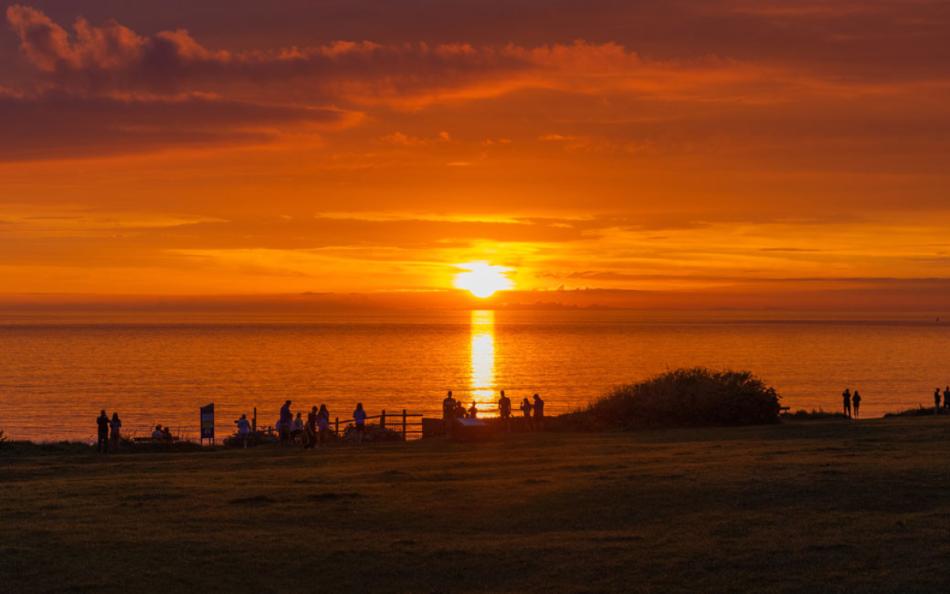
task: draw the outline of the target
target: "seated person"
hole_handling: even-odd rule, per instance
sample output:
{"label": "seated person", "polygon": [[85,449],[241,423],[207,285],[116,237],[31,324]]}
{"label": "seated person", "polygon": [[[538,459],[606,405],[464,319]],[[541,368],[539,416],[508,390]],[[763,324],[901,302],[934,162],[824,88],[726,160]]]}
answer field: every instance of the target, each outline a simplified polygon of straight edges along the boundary
{"label": "seated person", "polygon": [[156,426],[151,436],[153,440],[159,441],[163,441],[165,438],[161,425],[156,425]]}
{"label": "seated person", "polygon": [[170,442],[174,440],[173,436],[168,426],[165,426],[162,431],[163,439]]}

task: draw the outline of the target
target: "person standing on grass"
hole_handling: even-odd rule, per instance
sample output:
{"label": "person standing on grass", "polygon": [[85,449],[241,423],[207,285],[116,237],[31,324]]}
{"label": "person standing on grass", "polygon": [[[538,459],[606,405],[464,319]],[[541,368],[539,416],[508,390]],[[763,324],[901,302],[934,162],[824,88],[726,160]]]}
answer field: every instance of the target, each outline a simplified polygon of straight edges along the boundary
{"label": "person standing on grass", "polygon": [[842,395],[843,412],[846,417],[851,418],[851,394],[850,389],[846,388]]}
{"label": "person standing on grass", "polygon": [[535,430],[539,431],[543,429],[544,417],[544,400],[542,400],[539,394],[534,394],[533,410]]}
{"label": "person standing on grass", "polygon": [[939,387],[936,388],[933,396],[934,402],[935,415],[940,415],[941,399],[941,395]]}
{"label": "person standing on grass", "polygon": [[862,399],[859,391],[856,389],[854,393],[852,398],[853,406],[853,417],[858,419],[859,415],[860,404]]}
{"label": "person standing on grass", "polygon": [[505,394],[504,389],[500,393],[500,397],[498,403],[499,416],[500,416],[502,424],[506,432],[511,432],[511,422],[512,404],[510,399]]}
{"label": "person standing on grass", "polygon": [[119,446],[120,442],[121,427],[122,423],[117,412],[114,412],[111,420],[109,424],[110,430],[110,440],[112,449],[117,450]]}
{"label": "person standing on grass", "polygon": [[304,422],[302,418],[302,413],[298,412],[293,422],[291,435],[291,439],[296,443],[297,439],[303,440],[304,426]]}
{"label": "person standing on grass", "polygon": [[105,410],[103,409],[97,419],[98,438],[97,443],[97,451],[100,453],[107,453],[108,449],[108,442],[110,422]]}
{"label": "person standing on grass", "polygon": [[239,420],[235,422],[237,426],[237,434],[245,449],[248,447],[248,438],[250,431],[250,424],[247,418],[246,414],[242,414]]}
{"label": "person standing on grass", "polygon": [[279,415],[278,427],[279,439],[282,445],[286,444],[289,438],[293,417],[290,408],[292,401],[287,399],[282,407],[281,407]]}
{"label": "person standing on grass", "polygon": [[357,403],[356,407],[353,413],[353,417],[357,436],[357,443],[361,444],[363,440],[365,432],[365,424],[367,416],[362,403]]}
{"label": "person standing on grass", "polygon": [[319,434],[319,442],[321,446],[325,444],[328,438],[329,432],[329,424],[330,414],[326,405],[327,404],[321,404],[317,417],[318,430]]}
{"label": "person standing on grass", "polygon": [[306,437],[304,446],[306,450],[314,448],[317,442],[318,411],[316,406],[312,406],[311,410],[308,414],[306,426]]}
{"label": "person standing on grass", "polygon": [[526,430],[529,431],[532,429],[531,417],[532,409],[532,405],[528,398],[524,398],[520,406],[520,410],[522,411]]}
{"label": "person standing on grass", "polygon": [[451,437],[455,415],[456,402],[453,396],[452,391],[448,391],[447,395],[442,404],[443,419],[444,431],[445,435]]}

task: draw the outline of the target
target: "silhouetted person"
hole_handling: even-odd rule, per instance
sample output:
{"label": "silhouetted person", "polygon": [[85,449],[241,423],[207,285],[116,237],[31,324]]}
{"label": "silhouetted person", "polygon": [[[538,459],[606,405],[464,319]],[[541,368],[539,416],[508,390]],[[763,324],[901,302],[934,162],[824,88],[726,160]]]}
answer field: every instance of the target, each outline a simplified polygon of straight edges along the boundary
{"label": "silhouetted person", "polygon": [[313,406],[308,414],[306,426],[306,438],[305,449],[310,449],[314,448],[317,442],[318,410],[316,406]]}
{"label": "silhouetted person", "polygon": [[461,400],[456,400],[454,415],[456,419],[462,419],[466,418],[466,410]]}
{"label": "silhouetted person", "polygon": [[108,450],[108,442],[110,422],[105,410],[103,409],[97,419],[97,428],[98,432],[97,449],[98,453],[106,453]]}
{"label": "silhouetted person", "polygon": [[510,399],[506,396],[503,390],[500,393],[498,404],[499,415],[503,426],[508,433],[511,429],[511,424],[512,404]]}
{"label": "silhouetted person", "polygon": [[524,398],[520,406],[523,416],[526,430],[530,431],[532,427],[531,418],[532,409],[532,405],[528,398]]}
{"label": "silhouetted person", "polygon": [[456,401],[453,397],[452,392],[448,391],[447,395],[442,404],[444,432],[446,436],[451,436],[454,423],[456,405]]}
{"label": "silhouetted person", "polygon": [[292,401],[288,399],[280,409],[278,426],[279,439],[282,444],[284,444],[288,441],[292,424],[293,417],[290,408]]}
{"label": "silhouetted person", "polygon": [[237,434],[238,438],[242,443],[244,448],[246,449],[248,445],[248,438],[251,428],[250,423],[247,418],[246,414],[242,414],[240,418],[235,423],[237,427]]}
{"label": "silhouetted person", "polygon": [[850,390],[846,388],[842,395],[842,399],[843,411],[845,415],[849,418],[851,417],[851,394]]}
{"label": "silhouetted person", "polygon": [[478,411],[476,402],[474,400],[468,410],[468,416],[473,419],[477,418]]}
{"label": "silhouetted person", "polygon": [[941,400],[941,395],[939,387],[935,389],[933,397],[934,401],[934,406],[935,414],[940,414]]}
{"label": "silhouetted person", "polygon": [[114,412],[109,424],[110,434],[110,445],[112,450],[118,450],[120,444],[121,434],[121,421],[117,412]]}
{"label": "silhouetted person", "polygon": [[161,425],[156,425],[156,426],[151,435],[152,439],[159,442],[164,441],[165,437]]}
{"label": "silhouetted person", "polygon": [[859,413],[860,405],[862,398],[858,390],[855,390],[852,398],[853,408],[853,417],[858,419]]}
{"label": "silhouetted person", "polygon": [[317,422],[319,441],[321,445],[325,444],[328,438],[329,432],[329,424],[330,414],[326,405],[322,403],[318,412]]}
{"label": "silhouetted person", "polygon": [[357,434],[357,443],[362,443],[365,433],[365,425],[367,416],[362,403],[357,403],[356,408],[353,413],[353,417]]}
{"label": "silhouetted person", "polygon": [[944,408],[950,408],[950,386],[947,386],[945,390],[944,389],[943,398],[944,396],[943,404]]}
{"label": "silhouetted person", "polygon": [[539,394],[534,394],[533,410],[535,430],[542,430],[544,421],[544,401]]}
{"label": "silhouetted person", "polygon": [[298,412],[293,422],[291,434],[291,438],[295,443],[299,439],[303,440],[304,424],[301,412]]}
{"label": "silhouetted person", "polygon": [[162,430],[163,440],[164,440],[170,443],[174,441],[174,438],[170,430],[170,426],[165,426]]}

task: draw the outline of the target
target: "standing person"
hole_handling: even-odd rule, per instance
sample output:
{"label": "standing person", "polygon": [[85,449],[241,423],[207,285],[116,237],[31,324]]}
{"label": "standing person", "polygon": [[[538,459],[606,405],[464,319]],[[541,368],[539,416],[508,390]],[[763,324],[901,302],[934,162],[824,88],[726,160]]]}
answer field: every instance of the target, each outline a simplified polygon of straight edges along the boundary
{"label": "standing person", "polygon": [[943,394],[944,398],[943,403],[944,408],[950,408],[950,386],[947,386]]}
{"label": "standing person", "polygon": [[862,398],[857,388],[854,393],[852,398],[853,406],[853,417],[858,419],[859,413],[860,405]]}
{"label": "standing person", "polygon": [[245,450],[248,446],[248,438],[250,431],[250,425],[245,412],[235,423],[237,426],[237,434],[238,438],[242,443]]}
{"label": "standing person", "polygon": [[851,392],[847,387],[842,394],[842,398],[843,412],[846,417],[851,418]]}
{"label": "standing person", "polygon": [[312,406],[311,410],[308,414],[306,426],[306,438],[304,446],[306,450],[314,448],[317,442],[318,411],[316,406]]}
{"label": "standing person", "polygon": [[327,404],[321,404],[317,417],[319,440],[321,446],[325,444],[329,434],[329,424],[330,414],[326,405]]}
{"label": "standing person", "polygon": [[543,429],[544,417],[544,400],[542,400],[539,394],[534,394],[533,398],[534,400],[533,406],[535,430],[539,431]]}
{"label": "standing person", "polygon": [[356,407],[353,413],[353,417],[355,424],[355,428],[357,435],[357,443],[361,444],[363,440],[365,432],[365,424],[367,416],[362,403],[357,403]]}
{"label": "standing person", "polygon": [[446,436],[451,437],[454,423],[456,403],[451,390],[449,390],[442,404],[443,417],[444,433]]}
{"label": "standing person", "polygon": [[500,397],[498,403],[499,416],[500,416],[502,424],[506,432],[511,432],[511,422],[512,404],[510,398],[508,398],[503,389],[500,393]]}
{"label": "standing person", "polygon": [[122,424],[117,412],[114,412],[111,420],[109,424],[110,430],[110,436],[111,448],[114,450],[118,450],[120,442],[120,430]]}
{"label": "standing person", "polygon": [[468,410],[468,418],[472,418],[473,419],[477,418],[478,411],[477,407],[477,403],[473,400],[472,404],[471,405]]}
{"label": "standing person", "polygon": [[97,451],[100,453],[107,453],[108,449],[109,419],[104,408],[97,419],[98,438],[97,445]]}
{"label": "standing person", "polygon": [[278,427],[279,439],[282,445],[287,443],[289,437],[293,418],[290,408],[292,401],[287,399],[282,407],[281,407],[279,415]]}
{"label": "standing person", "polygon": [[532,430],[531,416],[532,410],[532,404],[526,396],[523,400],[520,406],[520,410],[522,411],[524,420],[525,427],[528,432]]}
{"label": "standing person", "polygon": [[941,400],[940,387],[936,388],[933,396],[934,402],[935,415],[940,415]]}
{"label": "standing person", "polygon": [[303,440],[304,424],[301,412],[297,412],[296,416],[293,422],[291,434],[292,441],[296,442],[298,438]]}

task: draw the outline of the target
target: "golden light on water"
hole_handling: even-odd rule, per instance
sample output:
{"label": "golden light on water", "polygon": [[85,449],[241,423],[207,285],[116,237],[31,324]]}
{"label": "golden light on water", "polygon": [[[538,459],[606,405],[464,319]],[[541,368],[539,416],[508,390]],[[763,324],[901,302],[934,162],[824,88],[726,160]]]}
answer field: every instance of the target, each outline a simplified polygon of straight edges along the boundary
{"label": "golden light on water", "polygon": [[480,404],[492,402],[494,394],[495,353],[494,322],[494,311],[488,310],[476,310],[471,312],[471,382],[470,387],[473,399]]}
{"label": "golden light on water", "polygon": [[483,261],[459,264],[455,266],[463,271],[455,275],[454,287],[468,291],[473,295],[479,298],[487,298],[499,291],[512,289],[515,283],[506,275],[511,271],[507,267],[489,264]]}

